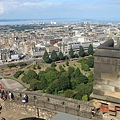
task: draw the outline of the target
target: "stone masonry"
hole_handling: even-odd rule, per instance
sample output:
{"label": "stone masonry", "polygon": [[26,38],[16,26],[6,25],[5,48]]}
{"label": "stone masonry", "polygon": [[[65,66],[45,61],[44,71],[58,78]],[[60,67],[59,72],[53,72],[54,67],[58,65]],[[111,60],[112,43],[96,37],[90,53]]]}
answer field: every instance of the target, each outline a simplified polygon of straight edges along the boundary
{"label": "stone masonry", "polygon": [[[120,49],[119,47],[115,47],[114,44],[113,40],[111,39],[104,43],[99,46],[97,51],[95,52],[94,57],[94,79],[93,92],[91,96],[93,99],[94,97],[94,103],[95,107],[100,108],[101,104],[107,104],[109,111],[111,110],[116,112],[119,113],[119,109],[118,111],[115,111],[115,108],[116,106],[118,110],[120,106]],[[119,114],[116,115],[119,116]]]}

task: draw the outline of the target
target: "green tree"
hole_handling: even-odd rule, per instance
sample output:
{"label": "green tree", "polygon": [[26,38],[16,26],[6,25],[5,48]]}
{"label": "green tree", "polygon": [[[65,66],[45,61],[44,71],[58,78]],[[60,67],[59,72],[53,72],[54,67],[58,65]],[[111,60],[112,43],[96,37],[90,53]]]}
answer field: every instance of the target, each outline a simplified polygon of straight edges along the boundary
{"label": "green tree", "polygon": [[87,64],[87,60],[88,59],[84,58],[78,61],[78,62],[82,64]]}
{"label": "green tree", "polygon": [[55,62],[52,62],[51,65],[51,67],[56,67],[56,66]]}
{"label": "green tree", "polygon": [[69,89],[64,92],[64,97],[71,98],[73,98],[74,95],[74,91]]}
{"label": "green tree", "polygon": [[44,62],[49,63],[50,63],[50,60],[49,55],[47,51],[45,51],[43,57]]}
{"label": "green tree", "polygon": [[77,54],[75,54],[74,57],[77,58],[80,56]]}
{"label": "green tree", "polygon": [[30,83],[30,89],[34,90],[35,91],[40,89],[40,82],[38,81],[34,81]]}
{"label": "green tree", "polygon": [[44,71],[40,71],[38,74],[38,80],[40,81],[45,78],[45,76],[46,72]]}
{"label": "green tree", "polygon": [[68,69],[68,75],[72,76],[74,74],[75,68],[71,66],[69,66]]}
{"label": "green tree", "polygon": [[37,68],[37,69],[41,69],[41,67],[38,63]]}
{"label": "green tree", "polygon": [[82,64],[81,69],[85,71],[89,71],[90,70],[88,64]]}
{"label": "green tree", "polygon": [[25,72],[23,71],[17,71],[14,75],[15,78],[17,78],[22,74]]}
{"label": "green tree", "polygon": [[22,67],[22,66],[26,66],[28,64],[24,62],[19,62],[18,65]]}
{"label": "green tree", "polygon": [[62,52],[60,52],[58,57],[59,57],[60,60],[64,60],[64,57]]}
{"label": "green tree", "polygon": [[15,67],[17,66],[13,63],[9,63],[11,64],[7,64],[8,69],[9,68]]}
{"label": "green tree", "polygon": [[73,58],[74,58],[74,52],[71,46],[69,53],[70,57]]}
{"label": "green tree", "polygon": [[49,83],[50,83],[57,79],[58,79],[59,75],[59,73],[54,67],[50,67],[46,69],[45,79],[46,78],[48,82]]}
{"label": "green tree", "polygon": [[60,72],[65,72],[64,68],[60,65],[59,64],[59,68]]}
{"label": "green tree", "polygon": [[42,90],[47,88],[48,84],[47,79],[46,81],[45,77],[42,77],[40,84],[40,89]]}
{"label": "green tree", "polygon": [[80,75],[78,80],[80,81],[77,81],[79,85],[80,84],[82,83],[87,84],[88,80],[88,79],[85,75],[81,74]]}
{"label": "green tree", "polygon": [[79,68],[77,67],[75,71],[75,78],[79,78],[81,73]]}
{"label": "green tree", "polygon": [[68,74],[66,72],[62,72],[62,73],[58,79],[57,86],[58,86],[57,90],[63,90],[70,89],[71,88],[71,84]]}
{"label": "green tree", "polygon": [[75,99],[82,100],[83,95],[85,95],[87,91],[86,89],[86,85],[83,83],[82,84],[78,84],[80,85],[76,86],[75,92],[76,91]]}
{"label": "green tree", "polygon": [[69,66],[69,62],[67,60],[66,62],[66,66]]}
{"label": "green tree", "polygon": [[58,58],[57,54],[55,50],[54,49],[51,53],[51,59],[53,62],[57,60]]}
{"label": "green tree", "polygon": [[69,81],[71,81],[71,88],[72,90],[75,89],[78,84],[76,79],[74,78],[73,78]]}
{"label": "green tree", "polygon": [[87,79],[88,77],[88,82],[93,82],[94,78],[94,74],[95,73],[91,72],[89,73]]}
{"label": "green tree", "polygon": [[26,74],[22,77],[22,81],[28,84],[32,83],[35,79],[36,81],[38,77],[36,72],[32,70],[28,70]]}
{"label": "green tree", "polygon": [[88,55],[93,55],[94,51],[93,52],[93,47],[90,43],[88,50]]}
{"label": "green tree", "polygon": [[87,63],[90,68],[93,68],[94,66],[94,57],[92,56],[88,58]]}
{"label": "green tree", "polygon": [[85,55],[84,49],[83,46],[80,46],[79,51],[79,56],[84,57]]}
{"label": "green tree", "polygon": [[28,70],[27,75],[30,79],[37,79],[37,77],[38,77],[36,72],[33,70]]}
{"label": "green tree", "polygon": [[55,83],[57,81],[53,81],[53,82],[49,84],[46,90],[46,93],[53,94],[55,93],[55,88],[56,90]]}
{"label": "green tree", "polygon": [[87,102],[88,100],[88,95],[83,95],[82,97],[82,101],[83,101]]}

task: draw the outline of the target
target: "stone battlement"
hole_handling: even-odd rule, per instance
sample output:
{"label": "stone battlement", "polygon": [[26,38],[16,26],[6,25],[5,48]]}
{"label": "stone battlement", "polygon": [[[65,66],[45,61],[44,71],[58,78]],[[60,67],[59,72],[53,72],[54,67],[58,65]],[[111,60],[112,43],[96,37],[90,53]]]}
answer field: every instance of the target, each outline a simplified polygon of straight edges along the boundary
{"label": "stone battlement", "polygon": [[[42,94],[38,93],[25,91],[26,92],[14,91],[10,91],[11,92],[12,92],[14,96],[14,100],[10,101],[9,98],[4,102],[4,109],[9,109],[21,112],[23,112],[23,114],[29,114],[35,117],[41,117],[47,120],[50,120],[50,118],[59,112],[62,112],[84,117],[89,118],[91,117],[91,108],[93,108],[93,104],[89,102],[83,102],[81,101],[68,98],[46,94]],[[25,92],[28,96],[28,102],[24,104],[22,102],[23,96]],[[5,94],[7,92],[10,90],[4,90]]]}

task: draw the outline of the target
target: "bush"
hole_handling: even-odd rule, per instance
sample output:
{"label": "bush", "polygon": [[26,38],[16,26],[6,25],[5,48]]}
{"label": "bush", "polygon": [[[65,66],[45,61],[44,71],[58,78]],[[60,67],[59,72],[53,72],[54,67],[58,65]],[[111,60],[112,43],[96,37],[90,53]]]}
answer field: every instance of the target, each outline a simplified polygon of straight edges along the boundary
{"label": "bush", "polygon": [[64,92],[64,96],[68,98],[73,98],[74,94],[74,91],[72,90],[67,90]]}
{"label": "bush", "polygon": [[56,67],[56,66],[55,62],[52,62],[51,65],[51,67]]}
{"label": "bush", "polygon": [[23,73],[25,72],[23,71],[17,71],[14,75],[15,78],[17,78]]}
{"label": "bush", "polygon": [[21,66],[26,66],[28,64],[24,62],[19,62],[18,65]]}
{"label": "bush", "polygon": [[30,85],[30,89],[31,89],[35,91],[40,89],[40,82],[35,80],[36,81],[33,81]]}
{"label": "bush", "polygon": [[69,66],[69,62],[67,60],[66,65],[67,66]]}
{"label": "bush", "polygon": [[15,67],[17,66],[13,63],[9,64],[7,64],[8,69],[9,68]]}

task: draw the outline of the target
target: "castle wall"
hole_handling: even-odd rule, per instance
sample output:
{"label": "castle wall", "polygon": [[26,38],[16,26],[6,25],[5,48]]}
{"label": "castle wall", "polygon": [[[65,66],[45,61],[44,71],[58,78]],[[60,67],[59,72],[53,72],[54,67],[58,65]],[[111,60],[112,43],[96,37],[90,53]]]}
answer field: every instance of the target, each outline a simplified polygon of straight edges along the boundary
{"label": "castle wall", "polygon": [[[89,118],[91,117],[91,109],[93,106],[93,104],[89,102],[83,102],[81,101],[68,98],[46,94],[41,94],[33,92],[27,92],[11,91],[14,95],[14,100],[10,101],[9,98],[4,102],[3,108],[7,110],[11,109],[24,114],[33,116],[34,117],[39,117],[48,120],[50,120],[50,118],[59,112],[62,112],[75,115],[84,117]],[[23,96],[25,92],[28,96],[28,102],[24,104],[22,102]],[[8,92],[8,90],[3,90],[6,92]]]}

